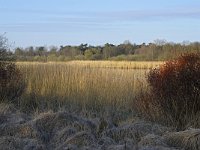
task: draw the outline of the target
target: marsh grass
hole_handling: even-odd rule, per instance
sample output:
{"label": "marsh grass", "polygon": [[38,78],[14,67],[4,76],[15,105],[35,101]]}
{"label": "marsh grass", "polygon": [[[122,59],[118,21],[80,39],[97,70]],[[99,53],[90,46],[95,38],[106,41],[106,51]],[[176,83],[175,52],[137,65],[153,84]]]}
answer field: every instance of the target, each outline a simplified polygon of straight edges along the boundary
{"label": "marsh grass", "polygon": [[133,106],[133,99],[141,89],[147,88],[146,80],[145,76],[150,68],[155,67],[163,62],[123,62],[101,61],[71,61],[73,62],[61,63],[55,63],[51,62],[47,63],[16,63],[24,75],[27,86],[26,91],[20,99],[19,105],[22,110],[27,111],[55,110],[62,109],[74,112],[74,111],[88,115],[115,115],[117,111],[120,111],[122,115],[126,116],[133,113],[132,104]]}
{"label": "marsh grass", "polygon": [[[175,149],[174,147],[181,149],[199,150],[199,143],[200,133],[199,129],[190,129],[185,131],[177,132],[174,129],[144,120],[139,116],[135,114],[134,107],[138,108],[151,117],[159,116],[160,110],[155,109],[153,101],[151,91],[148,87],[145,76],[149,73],[149,68],[139,66],[128,69],[121,64],[117,66],[116,64],[110,67],[103,65],[99,61],[99,68],[98,64],[90,62],[70,62],[66,63],[18,63],[17,65],[24,74],[27,87],[25,92],[19,100],[19,108],[23,111],[31,113],[27,114],[19,111],[14,104],[0,103],[0,123],[2,123],[0,130],[0,141],[1,139],[0,147],[10,149],[22,149],[26,146],[26,149],[66,149],[82,147],[87,147],[87,149],[119,149],[143,149],[147,148],[154,149]],[[199,123],[199,112],[190,124]]]}

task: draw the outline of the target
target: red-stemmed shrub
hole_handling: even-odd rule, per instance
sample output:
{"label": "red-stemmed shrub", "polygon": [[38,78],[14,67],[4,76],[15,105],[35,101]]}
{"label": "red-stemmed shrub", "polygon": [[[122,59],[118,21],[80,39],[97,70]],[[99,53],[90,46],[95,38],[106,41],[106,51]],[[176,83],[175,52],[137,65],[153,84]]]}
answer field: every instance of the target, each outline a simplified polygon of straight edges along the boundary
{"label": "red-stemmed shrub", "polygon": [[194,53],[189,54],[184,54],[176,59],[167,62],[163,65],[158,68],[151,70],[148,76],[148,82],[150,86],[150,92],[155,103],[171,121],[175,122],[177,127],[181,127],[187,124],[188,119],[197,114],[200,110],[200,54]]}
{"label": "red-stemmed shrub", "polygon": [[145,92],[141,92],[140,96],[134,102],[135,108],[146,117],[154,121],[159,121],[166,124],[171,125],[179,129],[183,129],[187,127],[192,124],[200,125],[199,121],[198,124],[196,120],[200,120],[199,113],[200,115],[200,53],[189,53],[188,54],[184,54],[175,59],[166,62],[158,68],[152,69],[149,73],[147,79],[149,86],[149,90]]}

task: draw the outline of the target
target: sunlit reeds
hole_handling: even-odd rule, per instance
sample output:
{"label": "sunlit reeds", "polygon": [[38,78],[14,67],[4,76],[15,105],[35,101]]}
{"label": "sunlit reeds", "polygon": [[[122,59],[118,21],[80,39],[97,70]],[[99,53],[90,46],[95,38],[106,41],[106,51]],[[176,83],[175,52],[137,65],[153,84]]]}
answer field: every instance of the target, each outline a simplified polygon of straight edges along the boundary
{"label": "sunlit reeds", "polygon": [[[75,104],[72,106],[80,106],[83,108],[98,111],[107,107],[111,107],[116,109],[121,108],[131,108],[130,106],[133,98],[141,88],[147,88],[146,79],[146,74],[149,68],[156,67],[163,62],[123,62],[101,61],[71,61],[73,62],[57,63],[50,62],[48,63],[17,63],[18,66],[24,73],[26,79],[27,87],[26,91],[21,101],[27,105],[31,102],[31,104],[38,107],[53,108],[59,105],[58,107],[62,107],[67,104],[70,105]],[[45,101],[45,106],[41,105],[41,101]]]}

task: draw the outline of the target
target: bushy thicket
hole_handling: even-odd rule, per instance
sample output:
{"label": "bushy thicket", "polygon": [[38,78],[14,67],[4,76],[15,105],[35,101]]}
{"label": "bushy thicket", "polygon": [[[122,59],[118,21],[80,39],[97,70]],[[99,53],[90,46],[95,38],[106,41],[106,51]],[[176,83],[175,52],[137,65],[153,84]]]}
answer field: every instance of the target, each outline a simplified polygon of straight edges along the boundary
{"label": "bushy thicket", "polygon": [[25,86],[25,84],[23,80],[22,75],[19,70],[14,63],[10,62],[0,62],[0,101],[12,101],[16,100],[16,98],[20,96],[24,90]]}
{"label": "bushy thicket", "polygon": [[151,70],[148,76],[148,81],[150,88],[149,94],[145,95],[144,94],[140,97],[140,101],[138,105],[140,110],[147,115],[154,119],[161,119],[175,126],[180,129],[186,127],[193,119],[197,119],[198,115],[200,111],[200,54],[195,53],[186,54],[182,55],[174,60],[168,61],[163,65],[158,68]]}
{"label": "bushy thicket", "polygon": [[7,39],[3,36],[0,35],[0,102],[5,101],[13,102],[15,99],[21,95],[25,87],[25,84],[23,80],[22,75],[11,58],[9,53],[7,49]]}

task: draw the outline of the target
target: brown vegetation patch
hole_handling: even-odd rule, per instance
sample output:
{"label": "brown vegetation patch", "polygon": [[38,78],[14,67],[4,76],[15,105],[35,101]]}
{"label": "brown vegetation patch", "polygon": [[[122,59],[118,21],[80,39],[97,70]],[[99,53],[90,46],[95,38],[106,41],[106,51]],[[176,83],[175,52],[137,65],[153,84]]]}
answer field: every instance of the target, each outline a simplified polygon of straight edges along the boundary
{"label": "brown vegetation patch", "polygon": [[188,130],[177,132],[170,133],[165,136],[166,140],[168,144],[174,146],[185,149],[186,150],[199,150],[200,148],[200,129],[191,129],[189,130]]}
{"label": "brown vegetation patch", "polygon": [[[154,121],[159,121],[166,124],[173,126],[180,130],[185,129],[190,121],[194,120],[198,120],[194,117],[199,114],[200,108],[200,53],[191,53],[189,54],[184,54],[173,60],[168,61],[162,65],[158,68],[152,69],[148,75],[148,81],[150,89],[148,92],[143,92],[139,97],[139,98],[134,101],[136,104],[135,108],[140,112],[146,117]],[[198,127],[199,123],[195,123],[191,126]]]}

